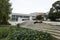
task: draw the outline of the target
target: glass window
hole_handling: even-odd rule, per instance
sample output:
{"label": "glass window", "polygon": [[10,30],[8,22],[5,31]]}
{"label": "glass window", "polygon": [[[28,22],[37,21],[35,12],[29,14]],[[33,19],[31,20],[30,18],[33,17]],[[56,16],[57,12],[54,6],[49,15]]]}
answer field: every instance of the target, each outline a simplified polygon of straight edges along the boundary
{"label": "glass window", "polygon": [[15,17],[15,15],[12,15],[12,17]]}
{"label": "glass window", "polygon": [[12,18],[12,21],[18,21],[18,18]]}

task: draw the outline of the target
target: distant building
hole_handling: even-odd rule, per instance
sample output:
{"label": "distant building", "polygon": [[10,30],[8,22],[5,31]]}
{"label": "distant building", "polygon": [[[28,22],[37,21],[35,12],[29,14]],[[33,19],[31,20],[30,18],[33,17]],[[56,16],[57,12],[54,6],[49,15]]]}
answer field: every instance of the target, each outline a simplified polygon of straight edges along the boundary
{"label": "distant building", "polygon": [[15,25],[19,23],[22,23],[27,21],[31,21],[35,20],[37,15],[44,15],[42,16],[46,15],[43,13],[39,13],[35,12],[35,13],[28,14],[24,14],[16,13],[12,13],[10,16],[9,22],[11,25]]}

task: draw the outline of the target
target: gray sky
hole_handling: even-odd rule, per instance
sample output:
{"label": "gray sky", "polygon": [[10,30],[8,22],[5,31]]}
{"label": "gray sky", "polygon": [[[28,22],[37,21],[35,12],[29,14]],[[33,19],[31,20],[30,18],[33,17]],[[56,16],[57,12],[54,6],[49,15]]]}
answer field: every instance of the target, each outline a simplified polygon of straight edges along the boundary
{"label": "gray sky", "polygon": [[56,1],[58,0],[10,0],[10,1],[12,4],[12,8],[13,8],[12,12],[15,13],[22,13],[27,14],[35,12],[48,12],[52,6],[52,4]]}

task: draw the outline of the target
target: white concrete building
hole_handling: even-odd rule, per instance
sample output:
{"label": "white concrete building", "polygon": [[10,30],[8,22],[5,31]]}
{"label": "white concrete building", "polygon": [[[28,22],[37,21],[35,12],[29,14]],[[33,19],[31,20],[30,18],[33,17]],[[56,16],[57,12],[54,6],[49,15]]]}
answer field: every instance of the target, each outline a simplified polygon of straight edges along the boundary
{"label": "white concrete building", "polygon": [[26,14],[14,13],[13,12],[10,16],[9,23],[12,25],[16,25],[16,24],[25,22],[29,20],[29,21],[33,21],[31,20],[34,19],[35,16],[36,18],[36,15]]}
{"label": "white concrete building", "polygon": [[43,13],[37,13],[25,14],[16,13],[12,13],[10,16],[9,22],[11,25],[15,25],[19,23],[22,23],[27,21],[31,21],[35,20],[37,15],[41,15],[42,14],[43,16]]}

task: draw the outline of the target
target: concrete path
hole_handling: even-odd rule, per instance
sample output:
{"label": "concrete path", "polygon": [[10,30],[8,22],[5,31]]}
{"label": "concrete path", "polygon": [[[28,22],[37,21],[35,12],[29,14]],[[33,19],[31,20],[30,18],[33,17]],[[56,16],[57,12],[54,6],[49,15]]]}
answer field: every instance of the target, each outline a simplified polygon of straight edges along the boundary
{"label": "concrete path", "polygon": [[27,22],[21,25],[21,27],[27,28],[35,30],[47,32],[52,34],[51,35],[59,39],[60,39],[60,26],[54,26],[44,23],[39,23],[33,24],[35,23],[30,21],[28,22]]}

